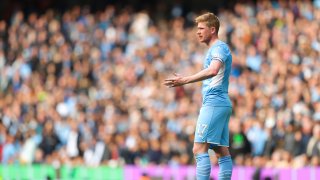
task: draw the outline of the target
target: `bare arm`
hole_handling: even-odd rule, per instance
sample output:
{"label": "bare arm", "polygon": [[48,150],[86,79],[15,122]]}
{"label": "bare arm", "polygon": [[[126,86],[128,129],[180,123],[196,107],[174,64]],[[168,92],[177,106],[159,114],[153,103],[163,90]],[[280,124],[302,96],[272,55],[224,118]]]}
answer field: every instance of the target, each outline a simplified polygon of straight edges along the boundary
{"label": "bare arm", "polygon": [[204,80],[212,77],[218,74],[220,67],[221,69],[222,63],[222,62],[218,60],[213,60],[208,68],[205,69],[193,75],[187,76],[184,77],[179,75],[175,74],[175,77],[166,79],[164,84],[169,87],[171,87],[182,86],[182,85],[196,82]]}

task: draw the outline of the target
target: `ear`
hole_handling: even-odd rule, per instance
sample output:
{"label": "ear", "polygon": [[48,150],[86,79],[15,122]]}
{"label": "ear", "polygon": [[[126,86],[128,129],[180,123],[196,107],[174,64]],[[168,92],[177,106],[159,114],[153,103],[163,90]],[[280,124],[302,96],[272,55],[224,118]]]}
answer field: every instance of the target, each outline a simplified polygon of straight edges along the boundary
{"label": "ear", "polygon": [[216,28],[215,27],[211,27],[211,33],[214,34],[216,33]]}

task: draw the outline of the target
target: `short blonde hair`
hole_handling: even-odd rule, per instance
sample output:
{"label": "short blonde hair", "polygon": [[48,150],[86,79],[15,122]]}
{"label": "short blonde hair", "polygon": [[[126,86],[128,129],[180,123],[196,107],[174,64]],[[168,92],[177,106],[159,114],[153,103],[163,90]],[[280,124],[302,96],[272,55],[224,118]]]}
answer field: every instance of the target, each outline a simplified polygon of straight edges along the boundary
{"label": "short blonde hair", "polygon": [[215,27],[217,35],[219,30],[220,24],[218,17],[215,14],[211,13],[208,12],[208,13],[203,14],[199,16],[196,18],[195,19],[195,23],[205,22],[208,27]]}

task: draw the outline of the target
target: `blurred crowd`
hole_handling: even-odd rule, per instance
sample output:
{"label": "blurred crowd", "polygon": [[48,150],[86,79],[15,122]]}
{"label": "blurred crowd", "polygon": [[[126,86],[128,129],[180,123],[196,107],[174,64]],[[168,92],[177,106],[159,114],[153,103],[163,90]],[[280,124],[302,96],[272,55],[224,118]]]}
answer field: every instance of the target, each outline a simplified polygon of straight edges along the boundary
{"label": "blurred crowd", "polygon": [[[2,164],[33,164],[46,163],[58,167],[63,164],[76,165],[84,164],[89,166],[134,164],[139,165],[155,164],[184,165],[194,163],[192,150],[195,126],[201,103],[201,83],[175,88],[166,88],[162,82],[174,72],[185,75],[189,75],[201,70],[207,47],[197,42],[193,20],[197,14],[192,12],[182,16],[181,6],[175,6],[169,19],[163,17],[162,12],[135,11],[131,8],[118,9],[110,5],[102,11],[92,13],[88,7],[75,7],[63,13],[58,13],[50,9],[43,14],[30,13],[26,16],[20,10],[13,14],[9,22],[0,21],[0,157]],[[229,93],[233,103],[233,113],[230,123],[230,149],[235,165],[265,167],[293,167],[320,166],[320,7],[318,2],[268,1],[258,1],[257,4],[236,4],[233,9],[220,9],[218,15],[221,22],[219,37],[228,43],[233,53],[233,64],[230,79]],[[218,160],[212,157],[212,161],[215,165]]]}

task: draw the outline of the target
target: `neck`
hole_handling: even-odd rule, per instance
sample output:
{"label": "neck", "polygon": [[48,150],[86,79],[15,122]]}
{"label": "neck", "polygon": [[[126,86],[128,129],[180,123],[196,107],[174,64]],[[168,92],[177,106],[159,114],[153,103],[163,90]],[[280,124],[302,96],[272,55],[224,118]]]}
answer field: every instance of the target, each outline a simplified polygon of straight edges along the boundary
{"label": "neck", "polygon": [[210,41],[206,43],[208,45],[206,46],[211,46],[218,40],[218,36],[213,36],[210,40]]}

